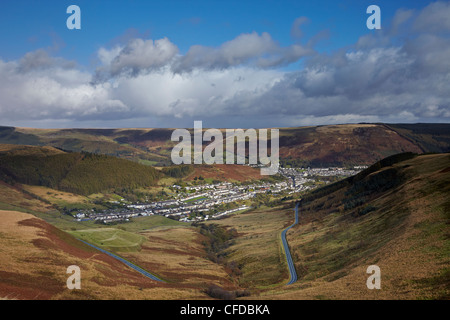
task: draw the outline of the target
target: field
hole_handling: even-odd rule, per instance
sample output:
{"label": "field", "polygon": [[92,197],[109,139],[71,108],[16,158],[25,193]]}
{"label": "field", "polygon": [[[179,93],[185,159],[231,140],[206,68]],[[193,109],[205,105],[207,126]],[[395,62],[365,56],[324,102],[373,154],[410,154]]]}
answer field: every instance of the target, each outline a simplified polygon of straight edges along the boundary
{"label": "field", "polygon": [[20,187],[15,187],[0,181],[0,209],[9,210],[13,210],[27,212],[45,212],[50,211],[55,209],[49,204],[43,202],[35,198],[30,195],[23,193]]}
{"label": "field", "polygon": [[101,206],[95,205],[92,202],[90,198],[72,193],[57,190],[41,186],[21,185],[22,189],[29,193],[34,195],[41,199],[50,203],[60,209],[65,209],[69,210],[74,208],[81,209],[91,209],[95,207],[102,208]]}
{"label": "field", "polygon": [[94,229],[87,229],[69,232],[75,237],[100,247],[106,250],[111,251],[117,252],[126,251],[138,251],[141,249],[141,245],[145,240],[145,238],[137,234],[114,228],[98,228]]}
{"label": "field", "polygon": [[[151,217],[160,220],[158,224],[157,220],[150,224],[141,224],[139,219],[135,219],[134,228],[128,224],[119,225],[119,228],[104,228],[77,230],[69,232],[76,237],[115,253],[141,267],[151,272],[169,283],[192,286],[199,288],[206,288],[212,283],[232,289],[236,287],[223,267],[207,259],[203,246],[204,237],[198,233],[197,229],[160,216]],[[125,228],[132,231],[124,231]]]}
{"label": "field", "polygon": [[177,228],[163,227],[140,233],[147,241],[141,245],[142,249],[138,252],[131,252],[123,253],[122,256],[151,271],[168,282],[185,286],[194,287],[205,289],[211,284],[215,284],[232,289],[236,287],[223,267],[207,259],[205,253],[203,244],[204,238],[193,228]]}

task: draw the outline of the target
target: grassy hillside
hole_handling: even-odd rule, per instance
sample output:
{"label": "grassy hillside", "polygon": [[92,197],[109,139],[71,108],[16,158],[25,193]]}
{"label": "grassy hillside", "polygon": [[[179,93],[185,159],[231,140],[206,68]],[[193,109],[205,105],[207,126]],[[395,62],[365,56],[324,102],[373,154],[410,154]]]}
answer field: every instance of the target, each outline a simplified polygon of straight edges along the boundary
{"label": "grassy hillside", "polygon": [[242,287],[250,289],[254,298],[258,293],[274,287],[283,287],[288,277],[287,264],[283,252],[281,242],[281,231],[292,223],[293,209],[288,206],[288,208],[277,207],[273,208],[264,208],[248,211],[247,213],[235,215],[225,219],[208,222],[206,224],[216,224],[224,227],[230,230],[235,229],[238,236],[232,241],[235,243],[221,253],[225,258],[226,264],[236,266],[240,271],[238,279],[239,283]]}
{"label": "grassy hillside", "polygon": [[0,153],[0,179],[11,184],[18,182],[24,184],[42,186],[83,195],[87,195],[117,188],[127,188],[132,189],[154,185],[161,175],[156,169],[130,161],[110,156],[85,153],[45,153],[45,152],[26,154],[14,152]]}
{"label": "grassy hillside", "polygon": [[[450,298],[450,242],[448,228],[450,217],[450,154],[442,154],[415,156],[407,153],[380,162],[357,176],[317,192],[303,200],[300,209],[300,223],[288,233],[288,241],[290,245],[299,279],[294,288],[299,290],[279,297],[308,297],[339,299],[344,298],[423,299],[421,298],[446,299]],[[365,268],[373,264],[379,265],[382,273],[382,290],[375,292],[365,288]]]}
{"label": "grassy hillside", "polygon": [[[0,210],[0,245],[3,257],[0,261],[0,299],[38,300],[57,299],[121,300],[132,299],[208,299],[207,295],[203,292],[204,282],[228,283],[227,274],[219,267],[203,257],[201,242],[195,241],[198,236],[193,229],[186,228],[164,229],[145,235],[147,244],[140,252],[129,253],[125,258],[150,271],[160,272],[169,278],[178,279],[172,283],[164,283],[152,281],[124,264],[105,254],[100,252],[81,242],[71,235],[29,214],[21,212]],[[105,228],[98,233],[107,238],[101,240],[113,246],[143,242],[144,236],[134,235],[118,230],[109,230]],[[75,264],[81,268],[81,290],[69,290],[65,284],[68,278],[67,267]]]}

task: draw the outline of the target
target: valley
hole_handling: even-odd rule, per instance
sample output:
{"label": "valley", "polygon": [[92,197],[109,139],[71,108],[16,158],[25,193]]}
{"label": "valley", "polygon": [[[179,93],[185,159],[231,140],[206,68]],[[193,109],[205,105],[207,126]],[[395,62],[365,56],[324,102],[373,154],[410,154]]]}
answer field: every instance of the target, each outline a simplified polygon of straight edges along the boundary
{"label": "valley", "polygon": [[[450,155],[446,153],[415,154],[397,152],[372,163],[347,161],[345,166],[303,166],[287,157],[277,176],[261,177],[258,168],[241,165],[203,165],[154,167],[128,160],[100,154],[69,152],[49,146],[2,144],[0,148],[0,237],[2,256],[9,258],[0,260],[0,297],[7,299],[149,299],[153,300],[208,299],[449,299],[449,240],[448,233],[449,209]],[[289,285],[288,266],[280,232],[293,224],[295,203],[299,203],[299,222],[285,233],[298,280]],[[69,290],[66,286],[66,267],[76,264],[82,269],[82,290]],[[370,290],[366,287],[367,269],[372,264],[381,268],[382,290]],[[154,281],[82,241],[92,244],[121,258],[163,280]],[[421,150],[435,141],[406,127],[397,130],[408,139],[422,139]]]}

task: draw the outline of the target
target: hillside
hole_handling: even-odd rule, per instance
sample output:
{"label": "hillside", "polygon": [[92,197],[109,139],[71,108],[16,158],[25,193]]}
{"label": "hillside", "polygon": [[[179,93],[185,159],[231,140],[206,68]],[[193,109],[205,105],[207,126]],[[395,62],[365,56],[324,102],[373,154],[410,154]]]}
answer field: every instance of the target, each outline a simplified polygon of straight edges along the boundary
{"label": "hillside", "polygon": [[[450,152],[450,124],[343,124],[305,127],[280,128],[280,159],[283,165],[304,166],[340,166],[369,165],[388,156],[403,152],[413,152],[417,153],[432,152]],[[33,145],[38,146],[50,146],[70,151],[112,155],[149,165],[166,166],[171,164],[170,154],[175,143],[170,140],[173,129],[44,129],[0,127],[0,143]]]}
{"label": "hillside", "polygon": [[413,143],[419,146],[423,152],[448,152],[450,143],[450,136],[448,133],[448,124],[436,124],[432,125],[426,124],[389,124],[388,127],[394,130],[399,134],[409,140]]}
{"label": "hillside", "polygon": [[[409,152],[420,153],[430,151],[429,149],[422,150],[417,144],[406,138],[400,135],[395,131],[382,124],[357,124],[353,125],[335,125],[301,128],[285,129],[280,132],[280,157],[283,162],[296,166],[311,166],[315,167],[328,166],[337,166],[370,165],[377,161],[394,154],[405,152]],[[448,125],[439,133],[443,136],[450,137],[450,125]],[[450,144],[446,144],[447,151],[450,151]]]}
{"label": "hillside", "polygon": [[[141,237],[146,238],[141,253],[129,254],[125,256],[127,260],[138,264],[147,270],[159,272],[170,279],[178,279],[170,283],[155,282],[111,257],[94,249],[78,240],[71,235],[29,214],[21,212],[0,210],[0,244],[2,255],[5,259],[0,259],[0,299],[29,300],[68,299],[72,300],[83,299],[93,300],[161,299],[205,299],[209,297],[203,292],[204,282],[229,283],[227,274],[218,266],[203,257],[201,240],[195,230],[187,228],[165,228],[152,233],[148,232]],[[72,265],[79,266],[81,271],[81,290],[69,290],[65,284],[68,278],[67,267]],[[107,237],[111,237],[111,229],[96,229]],[[115,244],[121,245],[120,238],[116,238]],[[117,232],[127,233],[116,228]]]}
{"label": "hillside", "polygon": [[[300,223],[288,233],[288,239],[294,258],[299,280],[290,293],[284,294],[276,298],[318,297],[334,299],[375,299],[420,299],[424,298],[443,299],[450,299],[450,242],[448,225],[450,221],[450,154],[437,154],[417,156],[405,154],[385,159],[356,176],[316,192],[302,200],[300,208]],[[374,264],[381,268],[382,290],[367,290],[365,282],[368,276],[365,272],[367,267]],[[308,283],[311,287],[303,290]]]}
{"label": "hillside", "polygon": [[67,153],[48,148],[41,148],[21,146],[12,148],[9,152],[7,145],[0,145],[0,179],[10,184],[19,183],[30,185],[42,186],[83,195],[87,195],[115,188],[136,188],[154,185],[158,179],[162,176],[160,172],[151,167],[116,157],[86,153]]}
{"label": "hillside", "polygon": [[[133,286],[154,287],[152,283],[123,265],[119,264],[113,259],[90,248],[66,233],[29,214],[11,211],[0,211],[0,230],[2,249],[2,255],[9,258],[0,260],[0,297],[10,299],[74,299],[99,298],[103,296],[115,297],[114,292],[104,292],[102,282],[108,279],[113,287],[118,286],[129,292],[133,290]],[[82,268],[82,276],[83,294],[74,290],[68,290],[66,286],[67,276],[66,271],[67,267],[74,264]]]}
{"label": "hillside", "polygon": [[[295,283],[286,287],[289,276],[280,238],[281,230],[292,224],[294,217],[294,202],[286,202],[277,208],[262,208],[213,223],[238,231],[239,236],[234,243],[224,254],[228,262],[239,266],[241,273],[239,283],[253,292],[252,298],[267,299],[450,299],[450,242],[448,225],[450,221],[450,154],[417,155],[406,153],[386,158],[357,175],[305,194],[300,205],[299,224],[289,230],[287,238],[299,280]],[[366,270],[369,265],[378,265],[381,270],[381,290],[369,290],[366,286],[367,275]]]}

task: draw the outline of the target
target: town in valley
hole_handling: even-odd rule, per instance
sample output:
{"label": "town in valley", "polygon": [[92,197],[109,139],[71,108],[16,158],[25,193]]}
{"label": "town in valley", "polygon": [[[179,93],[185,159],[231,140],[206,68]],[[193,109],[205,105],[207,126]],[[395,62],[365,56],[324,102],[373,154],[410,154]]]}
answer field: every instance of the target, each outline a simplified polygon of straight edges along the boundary
{"label": "town in valley", "polygon": [[126,222],[133,218],[154,215],[160,215],[183,222],[195,222],[223,218],[230,214],[242,212],[252,209],[257,197],[271,196],[275,198],[285,199],[328,183],[356,174],[368,166],[356,166],[352,168],[329,167],[325,168],[278,168],[278,180],[269,182],[260,181],[248,184],[243,184],[227,182],[220,182],[212,184],[204,183],[182,186],[175,184],[170,187],[173,193],[157,201],[141,203],[130,203],[124,198],[114,201],[118,208],[104,210],[99,212],[92,210],[81,210],[71,213],[77,221],[93,221],[104,224]]}

